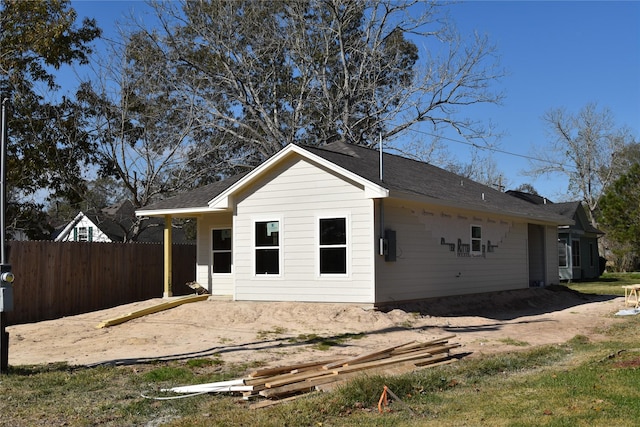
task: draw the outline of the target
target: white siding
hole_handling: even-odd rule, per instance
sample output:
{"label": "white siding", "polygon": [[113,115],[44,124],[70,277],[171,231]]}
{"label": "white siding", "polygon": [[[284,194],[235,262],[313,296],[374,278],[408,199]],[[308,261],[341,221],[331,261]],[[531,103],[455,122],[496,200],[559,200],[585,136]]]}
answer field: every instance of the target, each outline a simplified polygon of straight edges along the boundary
{"label": "white siding", "polygon": [[[304,160],[297,159],[285,162],[257,185],[236,196],[236,215],[234,219],[235,253],[235,300],[262,300],[373,303],[373,287],[373,201],[365,198],[363,189],[325,169]],[[318,222],[320,217],[347,217],[348,266],[346,275],[320,276],[318,264]],[[280,249],[281,257],[280,274],[272,276],[255,275],[253,230],[255,221],[267,221],[276,220],[280,222]]]}
{"label": "white siding", "polygon": [[[232,263],[232,274],[220,274],[212,275],[212,250],[211,233],[214,228],[232,228],[232,213],[217,213],[199,216],[197,220],[198,228],[197,233],[198,237],[197,244],[196,277],[196,281],[202,286],[207,288],[212,295],[219,296],[229,296],[233,295],[233,276],[234,266]],[[232,260],[235,260],[234,247],[232,250]],[[234,238],[231,245],[235,246]]]}
{"label": "white siding", "polygon": [[81,220],[80,220],[70,232],[62,241],[75,241],[75,234],[74,229],[77,229],[84,226],[87,230],[91,229],[91,242],[111,242],[111,239],[105,234],[90,220],[86,216],[82,216]]}
{"label": "white siding", "polygon": [[[385,199],[384,204],[384,216],[385,228],[396,230],[397,262],[385,262],[384,256],[376,256],[376,303],[387,302],[524,288],[528,288],[527,227],[526,222],[515,222],[510,218],[449,209],[390,199]],[[495,246],[492,251],[486,250],[484,256],[473,256],[461,257],[457,255],[457,243],[459,238],[464,243],[470,243],[470,224],[482,226],[482,244],[486,246],[488,241]],[[452,252],[447,244],[440,244],[443,237],[445,242],[455,244],[456,250]]]}

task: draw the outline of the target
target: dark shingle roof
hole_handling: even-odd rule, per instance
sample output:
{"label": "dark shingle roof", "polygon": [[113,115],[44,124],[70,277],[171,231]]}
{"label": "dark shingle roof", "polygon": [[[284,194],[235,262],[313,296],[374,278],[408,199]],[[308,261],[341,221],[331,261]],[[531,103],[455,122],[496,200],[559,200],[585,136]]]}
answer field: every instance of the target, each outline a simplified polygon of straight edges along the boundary
{"label": "dark shingle roof", "polygon": [[[545,205],[545,209],[546,208],[556,213],[578,221],[578,209],[584,209],[581,202],[577,201],[572,202],[558,203]],[[592,226],[586,218],[580,221],[583,230],[590,233],[601,234],[605,234],[602,231]]]}
{"label": "dark shingle roof", "polygon": [[145,207],[140,211],[169,209],[184,208],[200,208],[208,206],[208,202],[245,176],[248,172],[235,175],[224,180],[215,182],[175,196],[155,203]]}
{"label": "dark shingle roof", "polygon": [[[443,204],[462,206],[471,210],[490,211],[538,219],[544,221],[567,223],[566,219],[540,207],[429,164],[384,152],[383,161],[383,181],[379,175],[379,152],[365,147],[337,142],[316,147],[301,147],[309,152],[318,156],[369,181],[382,186],[398,196],[405,194],[428,197],[439,201]],[[144,208],[139,213],[149,210],[196,208],[206,207],[207,203],[246,175],[244,174],[232,177],[159,202]]]}
{"label": "dark shingle roof", "polygon": [[544,220],[566,223],[566,219],[535,205],[508,195],[489,187],[427,163],[387,153],[383,157],[383,181],[379,176],[379,152],[363,147],[334,143],[326,146],[306,148],[307,150],[351,171],[368,180],[388,188],[391,192],[395,191],[429,197],[440,201],[444,204],[453,204],[475,210],[500,212]]}

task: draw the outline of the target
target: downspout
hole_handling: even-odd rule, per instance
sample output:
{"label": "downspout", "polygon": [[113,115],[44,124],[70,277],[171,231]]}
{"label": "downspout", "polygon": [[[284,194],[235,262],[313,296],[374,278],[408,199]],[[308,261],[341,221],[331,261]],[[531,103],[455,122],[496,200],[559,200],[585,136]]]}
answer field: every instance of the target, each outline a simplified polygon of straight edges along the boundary
{"label": "downspout", "polygon": [[167,298],[172,296],[172,223],[172,215],[165,215],[164,234],[164,289],[163,298]]}

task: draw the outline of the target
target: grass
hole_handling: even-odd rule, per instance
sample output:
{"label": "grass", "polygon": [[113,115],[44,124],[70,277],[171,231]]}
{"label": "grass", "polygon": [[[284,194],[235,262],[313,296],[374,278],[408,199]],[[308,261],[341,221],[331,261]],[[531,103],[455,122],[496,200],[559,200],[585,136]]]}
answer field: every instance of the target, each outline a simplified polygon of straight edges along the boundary
{"label": "grass", "polygon": [[640,272],[636,272],[634,273],[606,273],[597,280],[570,283],[567,286],[572,289],[583,293],[590,294],[609,295],[624,296],[624,290],[621,286],[635,284],[640,284]]}
{"label": "grass", "polygon": [[[174,400],[156,400],[141,396],[166,396],[161,389],[175,386],[227,380],[245,375],[250,366],[225,364],[216,357],[121,367],[76,368],[61,364],[34,366],[11,366],[8,374],[0,376],[0,412],[0,425],[15,426],[63,425],[68,426],[278,426],[486,426],[634,426],[640,417],[640,340],[636,337],[640,325],[640,316],[628,316],[602,332],[607,338],[593,342],[581,334],[560,345],[532,346],[513,339],[514,351],[491,356],[463,358],[457,364],[417,371],[411,374],[391,377],[371,376],[358,379],[331,393],[309,395],[292,402],[252,411],[240,397],[208,394]],[[606,275],[601,282],[574,283],[569,286],[581,292],[602,288],[608,294],[620,295],[621,284],[640,282],[640,275]],[[378,400],[385,385],[402,400],[391,403],[381,415],[377,409]],[[324,337],[300,336],[302,342]],[[273,330],[263,334],[269,337],[284,332]]]}

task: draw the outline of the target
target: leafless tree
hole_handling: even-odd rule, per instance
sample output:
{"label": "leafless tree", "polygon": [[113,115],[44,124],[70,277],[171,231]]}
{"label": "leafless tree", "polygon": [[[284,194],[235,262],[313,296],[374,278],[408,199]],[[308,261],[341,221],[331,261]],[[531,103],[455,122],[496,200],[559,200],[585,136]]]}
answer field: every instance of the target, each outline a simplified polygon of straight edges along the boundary
{"label": "leafless tree", "polygon": [[606,189],[617,176],[617,169],[623,159],[622,154],[625,147],[634,141],[629,128],[617,126],[611,111],[606,108],[599,109],[595,103],[589,103],[576,114],[571,114],[562,108],[552,109],[544,114],[543,119],[547,127],[549,139],[548,149],[538,151],[535,155],[543,161],[534,162],[528,174],[532,176],[559,174],[566,176],[569,180],[568,192],[572,197],[581,199],[588,208],[589,220],[593,226],[598,226],[594,213],[597,209],[599,200]]}
{"label": "leafless tree", "polygon": [[306,2],[292,1],[204,1],[153,2],[163,33],[150,28],[140,33],[166,62],[164,69],[174,73],[176,90],[191,96],[186,106],[197,108],[198,124],[233,138],[237,145],[237,161],[256,164],[291,142],[314,144],[337,140],[375,147],[381,134],[387,145],[420,123],[428,123],[435,134],[446,127],[467,138],[486,137],[487,129],[479,123],[460,117],[459,111],[472,104],[500,102],[501,94],[492,92],[492,84],[504,74],[496,62],[495,51],[486,38],[476,36],[471,40],[463,40],[447,17],[445,5],[439,2],[376,0],[366,1],[318,0]]}

